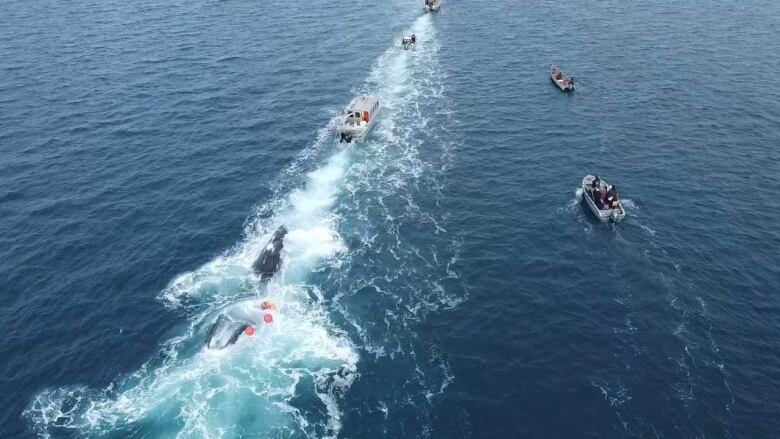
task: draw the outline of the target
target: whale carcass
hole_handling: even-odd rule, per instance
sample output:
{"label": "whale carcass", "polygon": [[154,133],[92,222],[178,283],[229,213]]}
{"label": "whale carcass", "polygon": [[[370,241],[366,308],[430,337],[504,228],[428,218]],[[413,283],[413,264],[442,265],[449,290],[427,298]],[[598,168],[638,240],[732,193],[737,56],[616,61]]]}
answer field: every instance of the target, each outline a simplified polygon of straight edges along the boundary
{"label": "whale carcass", "polygon": [[288,231],[284,225],[281,225],[273,234],[269,241],[251,267],[255,273],[261,276],[261,279],[265,280],[269,279],[278,271],[281,261],[281,252],[283,248],[283,240]]}
{"label": "whale carcass", "polygon": [[273,323],[273,313],[277,307],[270,301],[260,301],[252,299],[240,302],[231,306],[220,314],[210,328],[206,337],[205,346],[211,350],[220,350],[236,343],[243,334],[252,335],[264,325]]}

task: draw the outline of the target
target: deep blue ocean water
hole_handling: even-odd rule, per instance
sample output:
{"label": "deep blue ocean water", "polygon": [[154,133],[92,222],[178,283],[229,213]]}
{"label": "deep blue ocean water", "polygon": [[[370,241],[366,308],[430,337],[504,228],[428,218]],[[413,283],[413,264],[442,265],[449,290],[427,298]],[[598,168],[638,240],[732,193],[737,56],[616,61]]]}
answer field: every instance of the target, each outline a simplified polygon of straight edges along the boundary
{"label": "deep blue ocean water", "polygon": [[[552,2],[539,0],[511,3],[451,0],[437,15],[424,15],[417,0],[291,3],[243,1],[10,1],[0,6],[0,394],[0,437],[345,437],[486,437],[708,437],[771,438],[780,436],[780,200],[780,91],[774,78],[780,69],[780,4],[769,0]],[[221,309],[268,298],[279,304],[275,322],[220,353],[202,351],[205,333]],[[339,146],[331,132],[336,115],[352,96],[376,93],[385,107],[379,125],[365,143]],[[600,224],[580,205],[577,187],[589,172],[619,186],[629,217],[619,225]],[[274,228],[288,226],[282,272],[265,286],[248,270]],[[546,75],[553,62],[578,79],[575,94],[561,94]],[[415,32],[419,45],[406,53],[398,47],[402,34]]]}

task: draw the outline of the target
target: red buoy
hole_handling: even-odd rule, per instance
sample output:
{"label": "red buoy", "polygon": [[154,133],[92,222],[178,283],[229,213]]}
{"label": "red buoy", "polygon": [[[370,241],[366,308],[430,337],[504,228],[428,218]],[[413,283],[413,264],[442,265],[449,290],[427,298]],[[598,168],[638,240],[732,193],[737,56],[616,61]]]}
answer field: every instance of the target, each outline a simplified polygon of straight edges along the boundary
{"label": "red buoy", "polygon": [[264,310],[271,309],[275,309],[275,305],[271,302],[267,301],[263,301],[261,304],[261,309]]}
{"label": "red buoy", "polygon": [[247,326],[244,331],[247,336],[251,336],[254,335],[255,331],[253,327],[251,326]]}
{"label": "red buoy", "polygon": [[270,314],[264,314],[263,319],[266,323],[272,323],[273,321],[273,316]]}

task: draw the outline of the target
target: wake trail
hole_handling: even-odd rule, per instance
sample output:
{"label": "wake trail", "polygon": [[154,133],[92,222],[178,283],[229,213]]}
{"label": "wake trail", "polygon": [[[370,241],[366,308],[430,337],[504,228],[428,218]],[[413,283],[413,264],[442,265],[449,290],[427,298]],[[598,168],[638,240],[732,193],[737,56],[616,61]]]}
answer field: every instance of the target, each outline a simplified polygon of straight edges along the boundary
{"label": "wake trail", "polygon": [[[730,436],[728,416],[735,401],[731,385],[728,380],[729,372],[712,332],[715,324],[708,314],[706,301],[700,286],[695,285],[684,273],[685,262],[674,260],[652,226],[652,217],[642,212],[640,205],[633,200],[622,198],[628,215],[624,222],[608,227],[588,221],[590,212],[580,208],[582,189],[578,188],[574,199],[561,210],[577,214],[578,221],[584,228],[586,240],[606,239],[616,245],[610,250],[640,265],[648,265],[646,272],[654,274],[643,281],[652,283],[663,296],[668,307],[663,313],[675,313],[678,323],[665,334],[676,341],[677,349],[663,353],[670,362],[669,369],[673,372],[669,379],[674,384],[668,398],[679,403],[680,409],[689,415],[703,409],[706,399],[698,398],[699,391],[719,394],[723,403],[721,407],[708,407],[723,428],[722,434]],[[643,303],[654,303],[653,297],[636,297],[632,292],[634,282],[626,279],[612,268],[616,281],[612,289],[617,291],[614,299],[621,307],[625,315],[623,325],[611,328],[617,343],[614,355],[618,363],[615,372],[591,378],[591,385],[598,390],[613,409],[619,424],[618,430],[632,434],[642,434],[655,430],[654,426],[647,413],[636,413],[632,402],[633,372],[627,372],[642,366],[642,359],[654,347],[642,342],[645,328],[635,326],[634,322],[643,318],[637,314]],[[632,239],[638,234],[649,247],[637,250],[637,243]],[[691,426],[693,432],[701,433],[697,426]]]}
{"label": "wake trail", "polygon": [[[406,190],[408,182],[431,170],[419,156],[419,144],[408,143],[409,131],[397,124],[412,109],[417,112],[418,102],[436,93],[409,79],[414,71],[425,68],[436,42],[429,15],[416,19],[413,29],[420,41],[415,53],[400,52],[394,45],[378,58],[360,92],[378,94],[385,111],[374,132],[365,143],[341,148],[333,139],[334,117],[320,130],[317,137],[282,174],[272,197],[245,226],[245,240],[197,269],[175,277],[157,297],[164,306],[183,311],[188,317],[183,333],[164,342],[161,351],[135,372],[100,390],[77,385],[45,390],[37,394],[24,414],[38,435],[126,435],[175,430],[178,437],[232,437],[249,431],[280,437],[336,437],[342,429],[343,408],[339,405],[358,375],[359,347],[334,321],[319,300],[331,295],[314,280],[324,273],[330,276],[360,261],[350,260],[351,251],[339,230],[349,218],[344,215],[364,216],[366,206],[355,194],[367,188],[384,194],[382,200],[391,199]],[[243,337],[231,348],[219,351],[201,350],[206,331],[223,308],[246,302],[248,309],[260,299],[270,299],[279,304],[277,319],[254,337]],[[251,265],[273,232],[280,225],[287,226],[281,270],[267,285],[251,272]],[[299,179],[300,171],[328,150],[332,150],[323,163],[305,175],[303,185],[284,193],[286,179]],[[403,167],[402,174],[377,172],[378,164],[393,161]],[[174,425],[153,426],[159,419],[171,419]],[[379,178],[370,181],[363,179],[363,170]]]}

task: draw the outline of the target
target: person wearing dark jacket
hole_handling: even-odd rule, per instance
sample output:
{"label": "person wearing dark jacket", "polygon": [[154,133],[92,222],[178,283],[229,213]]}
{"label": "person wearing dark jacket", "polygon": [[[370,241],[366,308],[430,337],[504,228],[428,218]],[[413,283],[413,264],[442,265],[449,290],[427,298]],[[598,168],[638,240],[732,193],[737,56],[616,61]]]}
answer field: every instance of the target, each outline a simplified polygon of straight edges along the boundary
{"label": "person wearing dark jacket", "polygon": [[613,184],[607,193],[606,198],[607,204],[607,208],[617,208],[618,206],[618,197],[617,193],[616,188]]}

